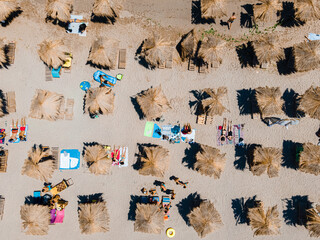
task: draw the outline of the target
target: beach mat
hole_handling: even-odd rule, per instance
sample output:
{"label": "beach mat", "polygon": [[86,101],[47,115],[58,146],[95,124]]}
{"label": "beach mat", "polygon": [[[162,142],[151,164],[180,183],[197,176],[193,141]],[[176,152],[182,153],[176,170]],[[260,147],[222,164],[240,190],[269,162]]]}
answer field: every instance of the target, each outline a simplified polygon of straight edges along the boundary
{"label": "beach mat", "polygon": [[[5,142],[5,138],[1,138],[3,139],[0,139],[0,144],[4,144]],[[0,133],[6,134],[5,133],[5,129],[0,129]]]}

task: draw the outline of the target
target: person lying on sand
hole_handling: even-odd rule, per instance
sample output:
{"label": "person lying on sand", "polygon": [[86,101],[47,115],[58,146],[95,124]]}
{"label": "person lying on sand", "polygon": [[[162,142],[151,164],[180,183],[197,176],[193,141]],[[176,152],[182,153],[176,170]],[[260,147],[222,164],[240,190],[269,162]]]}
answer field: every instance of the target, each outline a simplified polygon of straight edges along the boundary
{"label": "person lying on sand", "polygon": [[25,118],[23,118],[21,119],[21,123],[19,137],[21,141],[26,141],[26,131],[25,133],[26,127],[26,122]]}
{"label": "person lying on sand", "polygon": [[15,125],[14,120],[12,120],[12,135],[8,141],[11,142],[15,142],[17,140],[17,136],[19,131],[18,126],[18,119]]}
{"label": "person lying on sand", "polygon": [[114,86],[114,84],[113,84],[109,81],[104,79],[102,74],[101,76],[100,74],[100,82],[101,86],[104,86],[104,84],[107,84],[111,86]]}
{"label": "person lying on sand", "polygon": [[232,121],[228,121],[228,132],[227,139],[230,141],[232,141],[233,137],[232,126]]}
{"label": "person lying on sand", "polygon": [[227,120],[225,117],[223,120],[222,132],[221,133],[220,140],[221,142],[225,142],[226,138],[227,130]]}
{"label": "person lying on sand", "polygon": [[162,192],[166,192],[167,190],[165,184],[162,182],[161,181],[160,187]]}
{"label": "person lying on sand", "polygon": [[150,195],[154,196],[155,194],[156,196],[157,192],[155,188],[149,190]]}

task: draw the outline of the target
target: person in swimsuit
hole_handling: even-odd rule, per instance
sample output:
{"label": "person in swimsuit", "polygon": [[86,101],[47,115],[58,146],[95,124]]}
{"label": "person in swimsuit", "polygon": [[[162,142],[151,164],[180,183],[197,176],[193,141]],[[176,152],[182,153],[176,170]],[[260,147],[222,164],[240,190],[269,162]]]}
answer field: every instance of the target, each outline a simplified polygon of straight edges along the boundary
{"label": "person in swimsuit", "polygon": [[21,123],[19,137],[21,141],[26,141],[26,131],[25,133],[26,127],[26,123],[25,118],[23,118],[21,119]]}
{"label": "person in swimsuit", "polygon": [[221,133],[220,140],[222,143],[225,142],[226,138],[227,130],[227,121],[225,117],[223,120],[222,132]]}
{"label": "person in swimsuit", "polygon": [[228,121],[228,132],[227,139],[230,141],[232,141],[233,137],[232,126],[232,121]]}
{"label": "person in swimsuit", "polygon": [[113,84],[109,81],[104,79],[102,74],[101,76],[100,74],[100,82],[101,86],[106,86],[104,84],[112,86],[114,86],[114,84]]}
{"label": "person in swimsuit", "polygon": [[231,28],[231,26],[234,20],[236,19],[235,13],[234,11],[232,15],[228,20],[227,22],[228,26],[229,31]]}
{"label": "person in swimsuit", "polygon": [[12,120],[12,135],[8,141],[11,142],[11,143],[16,141],[17,140],[17,136],[19,131],[18,126],[18,119],[15,125],[14,120]]}

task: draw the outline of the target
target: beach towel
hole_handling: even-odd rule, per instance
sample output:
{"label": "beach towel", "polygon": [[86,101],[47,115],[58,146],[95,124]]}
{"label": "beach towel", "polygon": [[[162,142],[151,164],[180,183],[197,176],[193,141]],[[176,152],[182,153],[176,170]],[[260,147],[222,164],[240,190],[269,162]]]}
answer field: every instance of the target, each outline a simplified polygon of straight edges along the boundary
{"label": "beach towel", "polygon": [[80,153],[78,149],[65,149],[61,150],[60,154],[59,169],[62,170],[71,170],[78,169],[80,166]]}
{"label": "beach towel", "polygon": [[[126,167],[128,166],[128,147],[121,147],[120,150],[120,158],[121,156],[120,162],[121,161],[125,164],[119,164],[119,168]],[[124,157],[121,157],[124,153],[125,154]]]}
{"label": "beach towel", "polygon": [[24,133],[23,137],[20,138],[21,142],[23,142],[27,141],[27,137],[28,125],[27,125],[24,127],[21,126],[20,128],[20,132],[19,135],[23,130],[24,132]]}
{"label": "beach towel", "polygon": [[217,146],[229,145],[234,144],[235,134],[234,130],[233,129],[232,135],[232,139],[230,140],[227,138],[228,132],[227,130],[226,136],[226,140],[223,142],[222,143],[221,138],[223,126],[217,126]]}
{"label": "beach towel", "polygon": [[244,124],[237,124],[239,125],[234,125],[233,127],[234,139],[234,143],[235,145],[239,144],[239,139],[242,138],[243,140],[243,132]]}
{"label": "beach towel", "polygon": [[12,133],[13,129],[13,128],[11,125],[10,130],[10,137],[9,142],[14,143],[19,143],[20,141],[19,137],[20,129],[20,125],[18,125],[17,130],[17,132],[15,140],[14,139],[10,140],[13,135],[13,131]]}
{"label": "beach towel", "polygon": [[194,143],[195,141],[195,137],[196,129],[192,129],[191,133],[187,134],[183,134],[181,131],[181,140],[186,143]]}
{"label": "beach towel", "polygon": [[155,138],[161,138],[161,130],[160,126],[155,123],[154,122],[152,137]]}
{"label": "beach towel", "polygon": [[169,125],[165,125],[163,126],[162,127],[161,136],[162,136],[161,140],[166,141],[168,141],[172,143],[180,143],[181,138],[180,133],[180,125],[173,125],[175,126]]}
{"label": "beach towel", "polygon": [[80,25],[84,23],[87,27],[89,24],[90,23],[86,21],[88,20],[83,19],[83,16],[79,15],[71,15],[70,18],[70,24],[68,26],[68,33],[77,34],[80,36],[84,36],[85,37],[87,32],[86,31],[86,30],[82,33],[79,32],[79,29]]}
{"label": "beach towel", "polygon": [[308,35],[308,39],[312,41],[316,40],[320,40],[320,34],[310,33]]}
{"label": "beach towel", "polygon": [[145,125],[144,134],[144,136],[148,137],[152,137],[153,133],[154,123],[149,121],[147,121]]}
{"label": "beach towel", "polygon": [[60,211],[56,210],[55,216],[56,214],[55,219],[54,223],[63,223],[64,215],[64,209]]}
{"label": "beach towel", "polygon": [[[5,134],[5,129],[0,129],[0,133],[1,137]],[[4,136],[1,140],[0,138],[0,144],[4,144],[5,142],[5,138]]]}
{"label": "beach towel", "polygon": [[50,209],[51,220],[50,218],[50,223],[53,224],[54,224],[56,217],[55,213],[56,211],[57,210],[53,209],[51,211]]}

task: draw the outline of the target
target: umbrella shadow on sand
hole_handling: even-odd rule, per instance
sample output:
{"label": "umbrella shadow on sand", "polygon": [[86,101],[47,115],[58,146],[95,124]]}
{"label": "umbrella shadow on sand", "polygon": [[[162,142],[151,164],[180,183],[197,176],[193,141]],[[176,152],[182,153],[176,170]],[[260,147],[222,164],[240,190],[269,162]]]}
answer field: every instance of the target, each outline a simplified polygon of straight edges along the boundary
{"label": "umbrella shadow on sand", "polygon": [[253,155],[255,148],[260,147],[262,146],[258,144],[245,144],[241,146],[240,145],[236,145],[235,148],[235,158],[234,165],[237,170],[242,170],[242,171],[246,168],[250,168],[251,164],[252,166],[253,159]]}
{"label": "umbrella shadow on sand", "polygon": [[15,18],[19,16],[23,11],[20,9],[18,10],[13,12],[8,16],[4,22],[0,23],[2,27],[5,27],[9,25],[14,19]]}
{"label": "umbrella shadow on sand", "polygon": [[140,201],[140,197],[136,195],[131,195],[130,198],[131,198],[129,206],[128,219],[128,220],[133,221],[135,221],[137,205],[137,203],[141,202]]}
{"label": "umbrella shadow on sand", "polygon": [[205,201],[201,199],[199,194],[196,192],[191,194],[190,194],[185,198],[183,199],[176,205],[178,209],[179,213],[184,220],[189,227],[190,225],[188,215],[194,208],[199,207],[201,202],[203,201]]}
{"label": "umbrella shadow on sand", "polygon": [[83,204],[97,202],[101,202],[105,201],[103,199],[103,193],[94,193],[96,194],[84,195],[78,195],[78,204]]}
{"label": "umbrella shadow on sand", "polygon": [[148,143],[144,144],[140,144],[138,143],[137,145],[138,149],[138,153],[135,153],[135,158],[136,156],[137,160],[132,166],[134,170],[138,170],[142,168],[143,164],[142,160],[141,162],[141,157],[144,156],[145,152],[144,154],[144,148],[147,147],[156,147],[157,145],[152,144]]}
{"label": "umbrella shadow on sand", "polygon": [[243,29],[243,27],[248,28],[252,28],[253,26],[253,4],[245,4],[240,6],[246,11],[245,13],[241,12],[240,19],[240,25]]}
{"label": "umbrella shadow on sand", "polygon": [[196,161],[196,154],[200,151],[201,147],[201,145],[197,143],[193,143],[189,145],[189,148],[186,148],[185,153],[185,157],[182,159],[182,163],[187,167],[190,169],[194,169],[194,165]]}
{"label": "umbrella shadow on sand", "polygon": [[283,151],[282,156],[283,154],[283,160],[281,164],[281,166],[288,168],[294,169],[295,170],[299,168],[298,163],[296,160],[296,149],[297,145],[302,145],[302,144],[288,140],[284,140],[283,143]]}
{"label": "umbrella shadow on sand", "polygon": [[295,67],[295,60],[293,52],[293,47],[284,48],[285,58],[278,61],[277,64],[278,73],[281,75],[288,75],[292,74],[296,72]]}
{"label": "umbrella shadow on sand", "polygon": [[256,55],[254,49],[253,45],[251,41],[250,40],[247,44],[243,44],[236,47],[236,50],[240,64],[241,64],[241,68],[248,67],[254,67],[258,65],[259,65],[259,63]]}
{"label": "umbrella shadow on sand", "polygon": [[312,208],[312,202],[309,201],[308,196],[304,195],[306,196],[296,195],[298,196],[293,196],[289,199],[285,199],[281,200],[284,201],[286,205],[286,209],[284,210],[283,211],[283,216],[287,225],[295,226],[298,225],[302,226],[306,226],[307,216],[307,211],[305,210]]}
{"label": "umbrella shadow on sand", "polygon": [[296,10],[293,2],[289,1],[285,1],[283,2],[282,3],[282,11],[280,11],[280,18],[279,22],[282,27],[293,27],[297,26],[304,25],[304,22],[296,18]]}
{"label": "umbrella shadow on sand", "polygon": [[130,97],[132,105],[133,105],[135,110],[137,113],[139,117],[139,121],[140,120],[144,119],[144,115],[139,104],[138,104],[136,96],[131,96],[133,97]]}
{"label": "umbrella shadow on sand", "polygon": [[251,197],[246,199],[242,198],[244,197],[240,198],[232,199],[232,206],[234,217],[236,221],[236,225],[241,224],[245,224],[249,225],[248,212],[249,208],[257,207],[258,206],[256,196]]}

